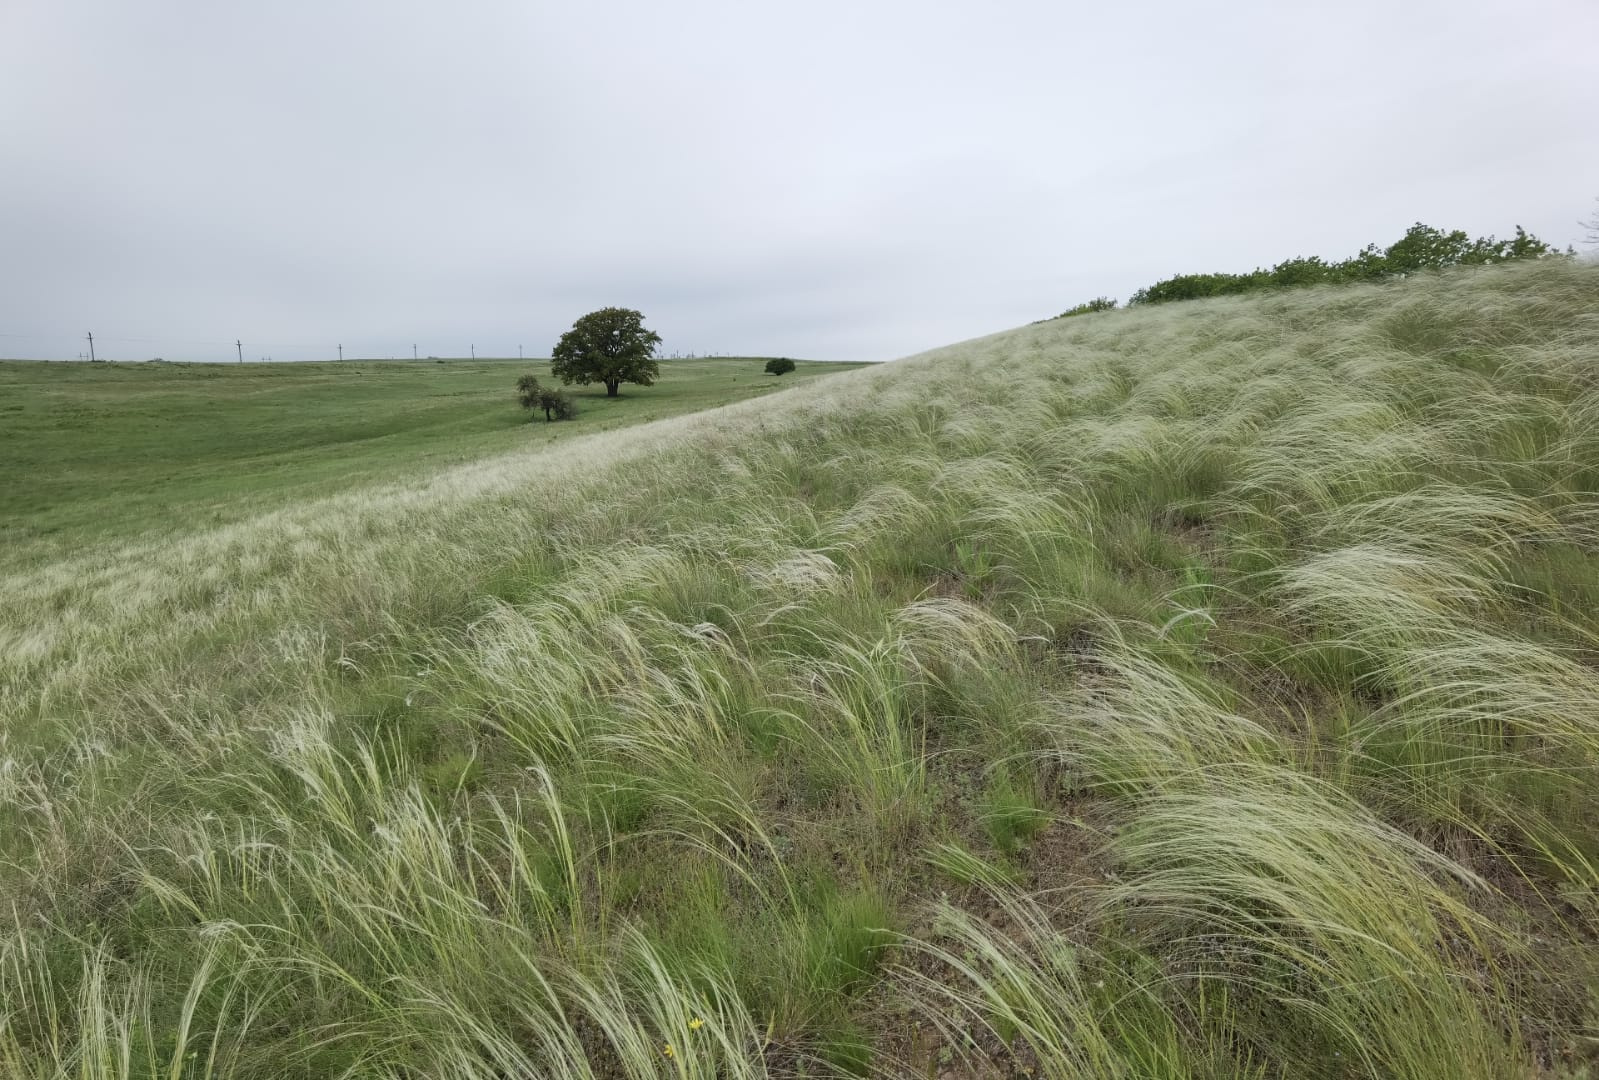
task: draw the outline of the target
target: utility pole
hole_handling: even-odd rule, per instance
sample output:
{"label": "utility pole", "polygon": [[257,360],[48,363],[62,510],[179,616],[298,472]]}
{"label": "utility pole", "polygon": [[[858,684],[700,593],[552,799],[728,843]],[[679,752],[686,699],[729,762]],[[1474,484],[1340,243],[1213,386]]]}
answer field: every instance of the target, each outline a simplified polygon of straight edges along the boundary
{"label": "utility pole", "polygon": [[342,354],[342,343],[338,345],[339,355],[339,360],[341,363],[343,359]]}
{"label": "utility pole", "polygon": [[523,347],[520,343],[518,349],[519,360],[523,359]]}
{"label": "utility pole", "polygon": [[236,347],[238,350],[238,362],[242,364],[242,340],[236,340]]}
{"label": "utility pole", "polygon": [[475,344],[470,345],[471,354],[471,358],[475,361]]}
{"label": "utility pole", "polygon": [[413,344],[413,361],[417,360],[417,348],[416,344]]}
{"label": "utility pole", "polygon": [[94,345],[92,332],[88,332],[87,336],[90,350],[90,361],[94,363]]}

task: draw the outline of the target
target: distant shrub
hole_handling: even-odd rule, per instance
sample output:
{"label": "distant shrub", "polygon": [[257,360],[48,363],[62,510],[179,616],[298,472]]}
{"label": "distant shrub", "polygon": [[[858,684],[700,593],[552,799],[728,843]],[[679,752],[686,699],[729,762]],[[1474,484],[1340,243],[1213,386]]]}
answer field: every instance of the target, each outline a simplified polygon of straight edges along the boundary
{"label": "distant shrub", "polygon": [[1063,312],[1054,318],[1064,318],[1116,309],[1118,305],[1117,300],[1101,296],[1087,302],[1079,304]]}
{"label": "distant shrub", "polygon": [[775,358],[767,361],[764,368],[765,373],[781,376],[786,373],[796,370],[796,365],[793,360],[786,358]]}
{"label": "distant shrub", "polygon": [[547,421],[575,419],[579,412],[574,399],[561,390],[547,388],[540,391],[539,406],[544,410]]}
{"label": "distant shrub", "polygon": [[529,410],[543,410],[547,421],[573,419],[579,414],[575,401],[561,390],[542,386],[536,376],[530,373],[519,377],[516,386],[518,400],[522,407]]}
{"label": "distant shrub", "polygon": [[1269,289],[1378,280],[1422,271],[1460,265],[1476,265],[1565,254],[1517,226],[1515,238],[1501,241],[1491,236],[1474,240],[1463,231],[1443,232],[1418,222],[1386,249],[1371,244],[1350,259],[1327,263],[1317,256],[1290,258],[1268,269],[1259,268],[1247,273],[1180,274],[1137,291],[1128,299],[1129,306],[1246,293]]}

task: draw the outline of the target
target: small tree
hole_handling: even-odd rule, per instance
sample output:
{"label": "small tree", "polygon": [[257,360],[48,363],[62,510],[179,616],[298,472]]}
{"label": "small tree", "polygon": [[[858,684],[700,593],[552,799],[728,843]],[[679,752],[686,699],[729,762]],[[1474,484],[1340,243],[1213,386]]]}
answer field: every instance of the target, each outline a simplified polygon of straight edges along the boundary
{"label": "small tree", "polygon": [[603,382],[609,398],[617,396],[621,382],[631,382],[643,386],[651,386],[659,374],[656,352],[661,340],[658,334],[644,328],[642,313],[631,309],[607,307],[583,316],[562,336],[552,352],[552,372],[565,384]]}
{"label": "small tree", "polygon": [[565,420],[574,419],[577,414],[576,404],[569,395],[557,389],[545,388],[540,391],[539,396],[538,407],[544,410],[547,422],[554,420]]}
{"label": "small tree", "polygon": [[796,369],[796,365],[793,360],[786,358],[774,358],[767,361],[764,368],[765,373],[781,376]]}
{"label": "small tree", "polygon": [[541,397],[543,390],[536,376],[530,373],[519,377],[516,384],[516,390],[519,403],[525,409],[532,410],[540,408]]}
{"label": "small tree", "polygon": [[574,419],[577,414],[576,404],[568,395],[558,389],[542,386],[534,374],[524,374],[517,380],[517,396],[522,407],[529,410],[543,410],[547,421]]}

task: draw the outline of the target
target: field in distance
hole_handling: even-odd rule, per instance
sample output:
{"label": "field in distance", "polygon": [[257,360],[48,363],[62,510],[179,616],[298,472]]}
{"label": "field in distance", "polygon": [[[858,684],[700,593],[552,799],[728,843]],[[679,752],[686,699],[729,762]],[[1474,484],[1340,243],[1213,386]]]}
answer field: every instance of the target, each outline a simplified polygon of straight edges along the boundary
{"label": "field in distance", "polygon": [[795,372],[778,378],[763,373],[764,357],[662,361],[662,379],[653,387],[624,386],[621,398],[607,399],[602,385],[569,387],[580,408],[576,421],[551,424],[534,419],[515,402],[514,381],[527,371],[552,384],[547,360],[209,364],[0,362],[0,463],[8,480],[0,492],[0,541],[13,565],[99,540],[227,523],[279,505],[559,439],[670,417],[747,399],[860,365],[799,361]]}

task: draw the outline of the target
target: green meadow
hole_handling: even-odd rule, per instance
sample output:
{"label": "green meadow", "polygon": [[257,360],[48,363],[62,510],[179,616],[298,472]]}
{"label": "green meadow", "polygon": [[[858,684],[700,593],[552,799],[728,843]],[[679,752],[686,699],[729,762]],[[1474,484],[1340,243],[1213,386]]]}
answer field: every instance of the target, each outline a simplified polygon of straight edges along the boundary
{"label": "green meadow", "polygon": [[780,379],[762,374],[763,359],[725,359],[663,361],[663,379],[652,388],[627,387],[622,398],[606,399],[603,386],[571,387],[580,409],[577,420],[547,427],[530,425],[513,392],[517,376],[530,371],[549,383],[549,361],[493,360],[247,364],[127,363],[107,364],[0,362],[0,457],[8,477],[0,493],[0,544],[14,561],[40,552],[55,553],[152,531],[171,533],[240,520],[264,509],[543,443],[704,409],[760,395],[821,374],[857,366],[799,362],[796,371]]}
{"label": "green meadow", "polygon": [[552,426],[516,414],[512,364],[196,369],[3,365],[6,545],[22,553],[0,576],[0,1075],[24,1077],[716,1078],[1585,1079],[1599,1066],[1599,269],[1554,259],[1055,319],[861,371],[803,366],[795,386],[734,362],[664,363],[662,383]]}

